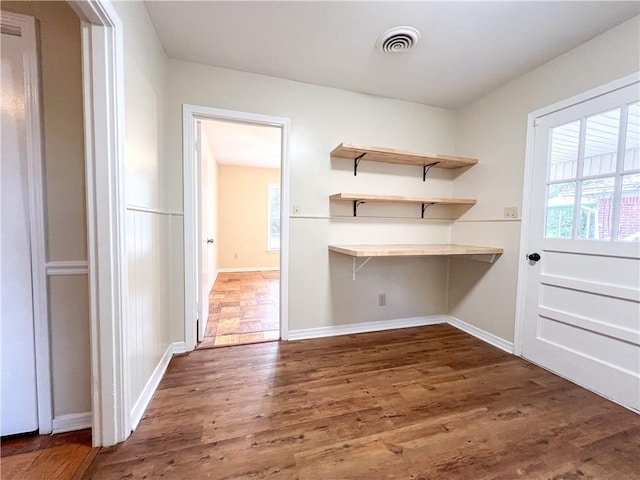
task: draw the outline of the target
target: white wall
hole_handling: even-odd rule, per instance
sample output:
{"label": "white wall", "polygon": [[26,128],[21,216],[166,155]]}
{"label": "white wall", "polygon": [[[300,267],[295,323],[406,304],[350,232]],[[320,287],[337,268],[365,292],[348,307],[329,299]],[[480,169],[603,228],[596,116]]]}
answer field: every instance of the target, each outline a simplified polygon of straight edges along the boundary
{"label": "white wall", "polygon": [[127,243],[128,273],[128,315],[126,319],[129,351],[126,363],[130,369],[130,409],[138,402],[151,375],[171,342],[170,315],[174,296],[169,283],[174,265],[172,242],[177,241],[172,235],[176,216],[168,208],[166,159],[164,137],[164,100],[166,96],[166,57],[142,2],[113,2],[124,26],[124,44],[125,54],[124,73],[125,93],[125,192],[127,207],[125,223]]}
{"label": "white wall", "polygon": [[[396,262],[374,259],[352,281],[350,258],[328,253],[327,244],[334,243],[396,242],[418,243],[449,241],[449,222],[414,220],[420,215],[418,209],[395,209],[393,213],[414,216],[405,220],[375,220],[329,217],[345,212],[340,205],[330,205],[329,195],[340,191],[445,196],[451,195],[450,173],[432,170],[432,179],[423,184],[420,168],[361,162],[357,178],[353,176],[351,162],[338,159],[331,161],[329,153],[340,142],[356,142],[412,150],[448,153],[454,151],[454,115],[450,111],[421,105],[175,60],[169,60],[167,115],[167,155],[170,178],[182,178],[182,107],[184,103],[291,118],[290,160],[291,182],[291,203],[301,207],[302,216],[290,218],[290,262],[289,329],[298,329],[439,313],[446,310],[446,259],[415,259]],[[182,210],[182,183],[173,181],[170,186],[170,209]],[[183,317],[174,317],[174,333],[182,335]],[[361,207],[363,213],[379,214],[385,210],[370,205]],[[377,293],[387,293],[387,307],[377,307]],[[183,277],[175,275],[175,290],[182,286]],[[180,235],[179,226],[172,236]],[[176,257],[183,252],[174,249]]]}
{"label": "white wall", "polygon": [[490,268],[484,265],[470,265],[461,260],[452,260],[449,284],[449,314],[509,341],[513,340],[514,329],[517,273],[519,264],[520,221],[503,221],[503,206],[517,206],[521,210],[527,125],[528,113],[608,82],[640,70],[639,16],[530,72],[463,108],[456,115],[456,154],[478,156],[480,163],[454,182],[453,195],[478,197],[478,204],[452,227],[452,241],[456,243],[486,244],[505,247],[505,254]]}
{"label": "white wall", "polygon": [[269,222],[269,185],[281,183],[281,170],[276,168],[253,167],[223,164],[219,166],[218,210],[219,214],[219,238],[218,260],[221,269],[279,268],[281,256],[276,252],[268,252]]}

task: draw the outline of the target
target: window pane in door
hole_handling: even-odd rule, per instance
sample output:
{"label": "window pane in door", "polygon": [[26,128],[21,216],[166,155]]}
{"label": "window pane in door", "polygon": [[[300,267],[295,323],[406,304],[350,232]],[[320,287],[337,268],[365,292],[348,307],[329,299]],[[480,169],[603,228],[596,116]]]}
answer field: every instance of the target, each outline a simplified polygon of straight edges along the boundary
{"label": "window pane in door", "polygon": [[636,170],[640,169],[640,103],[630,104],[628,108],[628,113],[626,137],[626,141],[624,167],[624,171]]}
{"label": "window pane in door", "polygon": [[580,222],[578,230],[578,238],[582,239],[599,240],[609,240],[611,236],[612,211],[615,181],[614,177],[608,177],[602,179],[583,181],[580,206]]}
{"label": "window pane in door", "polygon": [[577,164],[579,148],[580,130],[580,120],[553,128],[551,132],[551,155],[549,169],[549,177],[550,181],[576,178]]}
{"label": "window pane in door", "polygon": [[587,119],[585,139],[583,166],[583,176],[591,176],[605,174],[614,172],[616,168],[617,150],[620,119],[620,108],[592,116]]}
{"label": "window pane in door", "polygon": [[640,241],[640,174],[634,175],[627,175],[623,176],[618,235],[618,240],[629,241]]}
{"label": "window pane in door", "polygon": [[548,192],[546,209],[545,234],[545,238],[572,238],[573,226],[575,192],[576,182],[548,185]]}

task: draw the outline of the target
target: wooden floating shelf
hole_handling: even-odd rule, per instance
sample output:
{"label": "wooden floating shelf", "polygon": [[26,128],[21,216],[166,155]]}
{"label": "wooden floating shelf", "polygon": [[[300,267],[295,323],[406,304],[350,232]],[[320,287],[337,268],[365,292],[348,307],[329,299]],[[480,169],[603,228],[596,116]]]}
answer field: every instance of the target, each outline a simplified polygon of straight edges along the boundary
{"label": "wooden floating shelf", "polygon": [[359,194],[351,193],[338,193],[330,196],[330,200],[337,201],[349,201],[353,202],[353,215],[357,217],[357,208],[360,204],[370,202],[389,203],[418,204],[422,204],[422,218],[424,218],[424,213],[427,207],[433,205],[466,205],[468,206],[475,205],[476,199],[456,198],[446,198],[416,197],[393,195]]}
{"label": "wooden floating shelf", "polygon": [[388,163],[419,166],[423,168],[423,181],[426,177],[426,174],[431,167],[451,169],[455,169],[472,166],[478,163],[477,158],[462,157],[449,155],[417,153],[388,148],[369,146],[347,143],[340,143],[331,153],[331,157],[350,159],[354,161],[354,175],[356,175],[358,165],[361,160],[384,163]]}
{"label": "wooden floating shelf", "polygon": [[475,205],[476,199],[456,198],[444,198],[422,197],[415,197],[395,195],[362,194],[344,193],[338,193],[330,196],[330,200],[341,201],[381,202],[389,203],[430,204],[453,205]]}

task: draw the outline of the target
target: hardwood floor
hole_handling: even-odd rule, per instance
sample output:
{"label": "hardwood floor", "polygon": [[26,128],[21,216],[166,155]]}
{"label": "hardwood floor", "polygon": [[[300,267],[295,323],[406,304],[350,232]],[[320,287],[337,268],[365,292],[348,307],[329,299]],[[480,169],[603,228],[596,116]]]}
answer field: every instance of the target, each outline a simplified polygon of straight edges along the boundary
{"label": "hardwood floor", "polygon": [[640,416],[529,363],[494,348],[447,325],[438,325],[425,327],[293,342],[274,342],[196,351],[173,359],[143,420],[127,442],[100,451],[84,479],[206,479],[257,478],[282,479],[413,479],[639,479],[640,470]]}
{"label": "hardwood floor", "polygon": [[5,480],[65,480],[80,479],[95,456],[99,449],[91,447],[91,430],[82,430],[74,432],[54,435],[38,435],[26,437],[20,437],[2,441],[0,448],[1,453],[0,468],[0,479]]}
{"label": "hardwood floor", "polygon": [[279,324],[279,271],[260,271],[254,272],[220,273],[209,296],[209,317],[204,340],[198,345],[198,349],[276,340],[280,339]]}

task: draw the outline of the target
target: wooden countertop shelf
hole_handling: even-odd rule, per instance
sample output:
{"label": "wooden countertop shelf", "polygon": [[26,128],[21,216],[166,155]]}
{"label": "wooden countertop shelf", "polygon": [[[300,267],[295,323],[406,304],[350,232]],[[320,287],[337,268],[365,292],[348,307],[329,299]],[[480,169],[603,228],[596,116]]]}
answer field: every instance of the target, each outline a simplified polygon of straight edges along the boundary
{"label": "wooden countertop shelf", "polygon": [[331,157],[350,159],[354,161],[354,175],[357,175],[357,168],[360,160],[376,162],[409,165],[413,165],[423,167],[423,182],[430,168],[434,167],[439,168],[454,169],[472,166],[478,163],[477,159],[473,158],[439,154],[416,153],[388,148],[369,146],[347,143],[340,143],[331,153]]}
{"label": "wooden countertop shelf", "polygon": [[334,252],[356,257],[371,257],[408,256],[445,256],[468,255],[476,255],[481,254],[486,255],[503,254],[503,248],[473,246],[450,244],[383,244],[381,245],[329,245],[329,250]]}
{"label": "wooden countertop shelf", "polygon": [[[355,280],[357,272],[374,257],[424,256],[444,256],[465,258],[489,263],[493,263],[503,252],[503,248],[447,244],[383,244],[379,245],[328,245],[329,252],[330,251],[352,257],[353,271],[353,280]],[[361,265],[357,265],[357,258],[365,258]]]}
{"label": "wooden countertop shelf", "polygon": [[429,206],[434,205],[470,206],[475,205],[476,199],[458,198],[446,198],[416,197],[393,195],[360,194],[350,193],[338,193],[330,196],[330,200],[337,201],[349,201],[353,202],[353,216],[357,216],[357,209],[360,204],[370,202],[391,203],[422,204],[422,213],[421,218],[424,218],[425,211]]}

